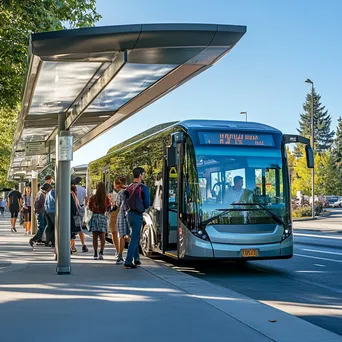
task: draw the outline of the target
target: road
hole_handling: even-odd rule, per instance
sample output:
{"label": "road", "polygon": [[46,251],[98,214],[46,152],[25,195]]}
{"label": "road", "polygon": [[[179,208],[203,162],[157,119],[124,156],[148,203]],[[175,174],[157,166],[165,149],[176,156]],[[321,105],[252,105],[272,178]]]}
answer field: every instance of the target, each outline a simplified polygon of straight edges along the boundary
{"label": "road", "polygon": [[295,224],[295,247],[294,258],[287,260],[257,261],[248,263],[245,267],[239,268],[234,263],[226,262],[193,266],[168,259],[161,258],[167,265],[215,284],[223,286],[262,302],[266,304],[280,309],[338,334],[342,336],[342,209],[335,209],[332,215],[321,220],[300,222]]}

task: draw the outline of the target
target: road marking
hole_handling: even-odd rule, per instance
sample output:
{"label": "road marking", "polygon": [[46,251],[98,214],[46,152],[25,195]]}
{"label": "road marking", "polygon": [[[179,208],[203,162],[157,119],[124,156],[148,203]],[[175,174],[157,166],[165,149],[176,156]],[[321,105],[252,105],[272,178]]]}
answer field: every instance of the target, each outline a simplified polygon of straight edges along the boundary
{"label": "road marking", "polygon": [[309,258],[321,260],[331,261],[333,262],[342,263],[342,260],[338,260],[326,258],[318,257],[311,256],[299,254],[293,254],[296,256],[304,257]]}
{"label": "road marking", "polygon": [[297,236],[310,237],[318,238],[335,239],[341,239],[342,241],[342,237],[338,236],[327,236],[323,235],[307,234],[299,233],[295,233],[293,234]]}
{"label": "road marking", "polygon": [[307,249],[301,249],[304,251],[314,252],[319,253],[330,254],[334,255],[338,255],[342,256],[342,253],[334,252],[325,251],[321,250]]}
{"label": "road marking", "polygon": [[314,266],[321,267],[327,267],[324,265],[318,264],[314,264]]}

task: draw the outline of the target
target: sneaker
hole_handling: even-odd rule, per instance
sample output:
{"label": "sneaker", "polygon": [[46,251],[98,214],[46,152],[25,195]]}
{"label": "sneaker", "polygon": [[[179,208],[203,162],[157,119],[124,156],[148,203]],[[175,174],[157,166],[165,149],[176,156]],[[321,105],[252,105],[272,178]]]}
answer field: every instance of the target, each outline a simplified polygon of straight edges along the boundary
{"label": "sneaker", "polygon": [[32,248],[34,244],[34,243],[33,239],[31,239],[29,240],[29,244]]}
{"label": "sneaker", "polygon": [[82,248],[82,252],[88,252],[88,249],[86,245],[83,245]]}
{"label": "sneaker", "polygon": [[117,264],[122,264],[124,262],[124,258],[123,260],[122,256],[119,255],[116,260],[116,264],[119,265]]}
{"label": "sneaker", "polygon": [[138,267],[136,265],[131,263],[132,264],[124,264],[124,267],[127,269],[134,269]]}
{"label": "sneaker", "polygon": [[103,254],[103,252],[100,252],[99,254],[99,258],[97,259],[102,260],[104,259]]}
{"label": "sneaker", "polygon": [[17,231],[15,227],[13,227],[13,230],[16,234]]}
{"label": "sneaker", "polygon": [[77,251],[78,250],[74,247],[72,247],[71,250],[72,253],[76,253]]}
{"label": "sneaker", "polygon": [[134,260],[134,264],[137,266],[140,266],[142,264],[140,260],[136,260],[135,262]]}
{"label": "sneaker", "polygon": [[98,260],[98,256],[97,253],[94,253],[93,259],[96,260]]}

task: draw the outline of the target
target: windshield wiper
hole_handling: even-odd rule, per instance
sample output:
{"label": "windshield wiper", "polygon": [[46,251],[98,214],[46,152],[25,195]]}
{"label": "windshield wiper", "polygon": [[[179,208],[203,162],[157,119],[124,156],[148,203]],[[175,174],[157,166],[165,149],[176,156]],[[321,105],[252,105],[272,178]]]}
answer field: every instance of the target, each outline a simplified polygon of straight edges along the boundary
{"label": "windshield wiper", "polygon": [[232,205],[241,205],[254,206],[254,205],[258,206],[263,210],[270,214],[272,218],[276,221],[276,223],[283,225],[285,225],[285,224],[281,217],[280,217],[272,212],[272,211],[268,209],[263,205],[259,203],[235,203]]}
{"label": "windshield wiper", "polygon": [[[246,209],[238,209],[231,208],[227,209],[214,209],[223,212],[221,213],[201,222],[201,227],[205,226],[212,221],[230,212],[235,211],[241,211],[245,210],[249,211],[258,210],[260,209],[252,209],[254,208]],[[258,206],[263,210],[270,214],[273,219],[274,219],[276,223],[283,225],[285,225],[284,221],[277,215],[259,203],[233,203],[230,205],[241,205],[254,206]]]}

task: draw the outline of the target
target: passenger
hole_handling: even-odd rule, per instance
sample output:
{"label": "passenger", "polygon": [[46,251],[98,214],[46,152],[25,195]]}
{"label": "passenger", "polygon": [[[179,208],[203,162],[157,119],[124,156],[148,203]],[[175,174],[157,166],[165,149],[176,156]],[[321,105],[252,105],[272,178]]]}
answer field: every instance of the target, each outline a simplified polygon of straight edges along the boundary
{"label": "passenger", "polygon": [[[89,225],[89,229],[93,234],[94,261],[98,259],[102,260],[105,246],[105,237],[107,230],[107,219],[105,215],[106,212],[109,212],[111,205],[109,198],[106,194],[105,185],[102,181],[97,185],[96,192],[94,195],[90,197],[89,202],[89,209],[93,212],[92,216],[88,224]],[[98,244],[98,238],[100,238],[100,251],[99,255],[97,254]]]}
{"label": "passenger", "polygon": [[38,192],[35,199],[34,204],[34,208],[37,219],[38,225],[38,229],[36,234],[29,241],[30,246],[33,247],[33,244],[42,238],[45,228],[46,224],[45,217],[45,203],[46,195],[51,189],[51,185],[48,183],[44,183],[44,184]]}
{"label": "passenger", "polygon": [[[87,194],[86,190],[80,183],[82,179],[81,177],[76,177],[74,181],[75,186],[76,184],[77,191],[76,193],[80,208],[79,213],[81,217],[81,220],[82,228],[84,224],[85,208],[88,202]],[[83,252],[87,252],[88,251],[87,247],[86,250],[82,250]]]}
{"label": "passenger", "polygon": [[79,203],[76,194],[76,187],[75,185],[71,185],[71,198],[70,205],[71,203],[70,210],[71,210],[70,217],[71,240],[70,243],[70,253],[72,254],[76,252],[77,252],[77,250],[75,246],[76,235],[81,231],[80,220],[80,216],[78,216]]}
{"label": "passenger", "polygon": [[[112,234],[112,239],[113,245],[115,246],[116,252],[116,256],[115,256],[117,259],[120,249],[120,248],[118,236],[118,230],[117,219],[119,212],[119,207],[117,204],[117,198],[118,194],[113,190],[113,191],[110,197],[112,208],[111,206],[110,214],[109,227]],[[114,187],[116,190],[115,186],[115,182]]]}
{"label": "passenger", "polygon": [[143,221],[143,212],[150,207],[150,196],[148,188],[143,184],[144,174],[145,170],[141,167],[138,167],[133,170],[134,182],[127,187],[127,192],[128,196],[127,203],[129,206],[128,219],[130,226],[132,230],[131,239],[128,250],[124,266],[128,269],[136,268],[136,266],[141,264],[138,250],[140,238],[140,234]]}
{"label": "passenger", "polygon": [[24,189],[23,202],[23,211],[25,223],[24,222],[25,231],[25,235],[31,235],[31,209],[32,203],[31,188],[30,186],[26,186]]}
{"label": "passenger", "polygon": [[51,245],[51,247],[55,247],[55,216],[56,212],[55,199],[55,189],[51,189],[53,190],[49,191],[46,197],[45,202],[45,207],[47,226],[45,233],[46,237],[46,244]]}
{"label": "passenger", "polygon": [[[79,200],[77,194],[78,190],[76,185],[72,184],[71,189],[74,201],[75,201],[76,207],[76,215],[74,215],[74,219],[76,227],[75,230],[76,235],[78,232],[82,245],[82,252],[88,252],[88,249],[85,243],[85,236],[82,230],[82,226],[83,216],[81,216],[80,211],[81,213],[81,208],[79,202]],[[76,248],[75,247],[75,241],[74,239],[71,248],[72,252],[77,252]]]}
{"label": "passenger", "polygon": [[122,177],[119,177],[115,179],[114,185],[115,189],[119,190],[117,198],[117,205],[119,209],[119,213],[117,217],[117,224],[120,241],[120,245],[117,258],[116,264],[120,264],[124,261],[123,257],[123,253],[126,241],[130,242],[130,229],[128,219],[128,212],[129,208],[127,204],[126,197],[126,178]]}
{"label": "passenger", "polygon": [[45,183],[47,183],[51,185],[52,186],[51,184],[54,183],[53,177],[50,175],[46,175],[45,178]]}
{"label": "passenger", "polygon": [[4,215],[6,204],[2,197],[0,197],[0,216],[4,216]]}
{"label": "passenger", "polygon": [[22,207],[22,195],[18,190],[18,185],[15,185],[15,190],[11,191],[8,196],[7,206],[11,214],[11,231],[13,232],[17,232],[16,227],[16,222],[18,217],[18,213],[21,211]]}

